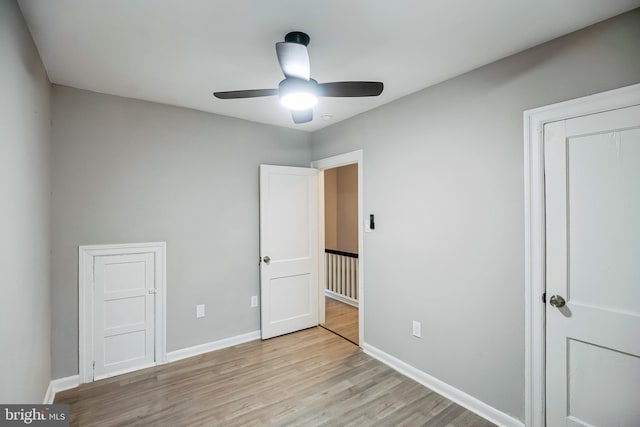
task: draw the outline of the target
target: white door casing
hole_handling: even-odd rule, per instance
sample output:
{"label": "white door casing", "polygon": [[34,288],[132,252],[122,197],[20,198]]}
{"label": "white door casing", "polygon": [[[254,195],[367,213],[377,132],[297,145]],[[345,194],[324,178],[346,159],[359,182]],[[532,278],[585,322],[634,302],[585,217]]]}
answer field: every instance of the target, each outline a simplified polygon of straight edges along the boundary
{"label": "white door casing", "polygon": [[[547,124],[544,128],[545,153],[547,298],[546,317],[546,414],[547,426],[608,426],[632,427],[640,424],[640,281],[640,105]],[[559,297],[566,301],[565,306],[557,307]]]}
{"label": "white door casing", "polygon": [[525,276],[525,426],[530,427],[544,427],[546,423],[545,404],[545,359],[546,355],[545,318],[546,305],[542,301],[542,296],[545,291],[546,268],[545,264],[546,228],[545,224],[544,139],[543,129],[545,124],[640,104],[640,84],[633,85],[572,100],[528,110],[523,113],[524,147],[524,172]]}
{"label": "white door casing", "polygon": [[155,243],[79,246],[79,364],[80,382],[83,383],[139,369],[166,361],[166,243]]}
{"label": "white door casing", "polygon": [[310,168],[260,165],[260,242],[261,328],[262,338],[265,339],[318,325],[318,170]]}

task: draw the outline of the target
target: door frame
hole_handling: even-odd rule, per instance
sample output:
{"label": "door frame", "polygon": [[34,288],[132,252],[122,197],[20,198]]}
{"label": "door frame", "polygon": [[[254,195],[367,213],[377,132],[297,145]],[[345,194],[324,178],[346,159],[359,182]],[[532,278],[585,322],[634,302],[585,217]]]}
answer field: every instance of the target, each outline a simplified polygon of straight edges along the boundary
{"label": "door frame", "polygon": [[78,283],[79,325],[79,357],[78,361],[79,373],[79,384],[93,382],[93,351],[94,292],[93,288],[94,276],[94,257],[99,256],[118,255],[144,253],[154,253],[155,276],[157,292],[155,302],[155,364],[166,363],[166,242],[154,242],[152,243],[122,244],[90,245],[82,245],[78,247],[79,257]]}
{"label": "door frame", "polygon": [[640,104],[640,83],[629,86],[525,111],[523,115],[524,123],[524,173],[525,277],[525,426],[530,427],[544,427],[546,422],[545,403],[545,343],[545,306],[541,299],[546,288],[545,281],[545,239],[544,146],[544,125],[548,123]]}
{"label": "door frame", "polygon": [[357,150],[317,160],[311,161],[311,167],[319,170],[319,189],[318,218],[319,224],[318,255],[319,311],[319,319],[320,323],[325,323],[324,296],[325,283],[326,279],[325,274],[326,270],[324,252],[325,252],[324,227],[324,169],[331,169],[352,164],[358,165],[358,268],[358,312],[359,334],[359,345],[361,348],[364,343],[364,315],[365,307],[364,274],[364,217],[363,190],[364,186],[363,173],[363,150]]}

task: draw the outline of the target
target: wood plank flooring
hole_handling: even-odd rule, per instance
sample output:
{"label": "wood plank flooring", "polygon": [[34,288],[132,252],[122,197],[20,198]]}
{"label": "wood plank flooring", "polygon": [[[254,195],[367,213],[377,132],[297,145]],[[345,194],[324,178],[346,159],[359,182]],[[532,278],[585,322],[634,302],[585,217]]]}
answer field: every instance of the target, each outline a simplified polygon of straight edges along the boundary
{"label": "wood plank flooring", "polygon": [[359,343],[359,326],[358,309],[349,305],[331,298],[325,296],[325,323],[321,326],[332,331],[358,345]]}
{"label": "wood plank flooring", "polygon": [[265,341],[255,341],[176,362],[84,385],[74,389],[58,393],[54,402],[70,404],[71,426],[374,426],[415,426],[480,427],[492,424],[404,376],[365,354],[356,346],[324,329],[318,327]]}

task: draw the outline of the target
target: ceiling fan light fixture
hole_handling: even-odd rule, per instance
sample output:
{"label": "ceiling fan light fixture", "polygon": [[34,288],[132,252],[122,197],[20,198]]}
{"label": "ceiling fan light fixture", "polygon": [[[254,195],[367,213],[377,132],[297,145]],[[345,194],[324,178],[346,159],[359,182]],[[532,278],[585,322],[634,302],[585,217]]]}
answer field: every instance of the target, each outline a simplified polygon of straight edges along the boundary
{"label": "ceiling fan light fixture", "polygon": [[314,94],[305,92],[293,92],[280,97],[281,104],[286,108],[292,110],[306,110],[312,108],[317,105],[318,99]]}
{"label": "ceiling fan light fixture", "polygon": [[317,90],[317,82],[311,78],[309,81],[295,78],[288,78],[280,82],[279,89],[280,102],[286,109],[299,111],[311,109],[318,103]]}

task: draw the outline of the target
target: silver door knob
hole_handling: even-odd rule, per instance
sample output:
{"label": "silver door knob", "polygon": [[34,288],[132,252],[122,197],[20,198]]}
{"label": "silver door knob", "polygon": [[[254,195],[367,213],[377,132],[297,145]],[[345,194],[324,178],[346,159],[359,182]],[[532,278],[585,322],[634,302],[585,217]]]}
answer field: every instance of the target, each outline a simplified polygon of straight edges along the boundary
{"label": "silver door knob", "polygon": [[265,264],[269,264],[271,260],[272,259],[268,256],[264,256],[266,257],[263,257],[263,260]]}
{"label": "silver door knob", "polygon": [[551,306],[558,308],[565,306],[566,302],[563,297],[562,297],[558,295],[552,295],[549,301]]}

